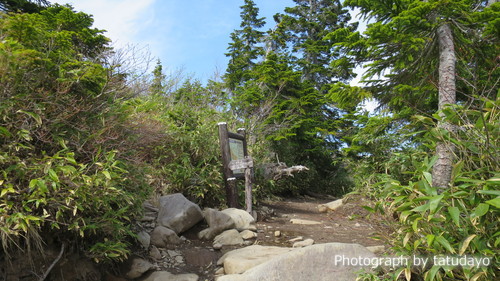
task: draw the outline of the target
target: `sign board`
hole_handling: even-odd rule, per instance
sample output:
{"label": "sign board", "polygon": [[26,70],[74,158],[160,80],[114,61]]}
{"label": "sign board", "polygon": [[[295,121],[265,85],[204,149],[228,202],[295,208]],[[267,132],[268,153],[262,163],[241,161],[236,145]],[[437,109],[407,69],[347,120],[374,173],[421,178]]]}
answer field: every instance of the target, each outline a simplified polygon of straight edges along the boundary
{"label": "sign board", "polygon": [[239,160],[234,160],[230,161],[229,166],[230,169],[234,171],[237,170],[243,170],[247,168],[253,168],[253,161],[251,157],[247,157],[247,158]]}
{"label": "sign board", "polygon": [[252,188],[253,174],[252,170],[253,166],[253,162],[252,158],[248,156],[246,138],[246,134],[244,129],[238,129],[237,133],[229,132],[227,128],[227,123],[223,122],[218,123],[220,148],[221,148],[224,180],[228,205],[230,207],[239,208],[238,197],[238,192],[236,184],[236,179],[245,179],[245,198],[246,208],[249,213],[252,213]]}
{"label": "sign board", "polygon": [[[240,160],[244,160],[245,156],[244,149],[244,144],[243,140],[233,138],[229,137],[229,141],[230,159],[231,161]],[[244,170],[245,169],[242,168],[238,169],[232,169],[235,177],[239,177],[244,176]]]}

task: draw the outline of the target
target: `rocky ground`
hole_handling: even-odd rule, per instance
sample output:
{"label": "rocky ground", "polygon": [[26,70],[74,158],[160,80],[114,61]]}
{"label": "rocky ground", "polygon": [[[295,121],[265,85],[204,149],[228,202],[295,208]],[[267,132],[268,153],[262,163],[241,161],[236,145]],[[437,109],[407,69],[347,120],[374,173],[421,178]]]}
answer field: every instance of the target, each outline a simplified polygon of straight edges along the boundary
{"label": "rocky ground", "polygon": [[[177,274],[178,280],[205,280],[215,280],[223,271],[222,265],[216,263],[225,253],[250,245],[290,247],[297,247],[334,242],[349,243],[356,243],[366,247],[371,247],[378,253],[384,251],[384,238],[390,230],[381,217],[366,210],[362,207],[371,203],[360,196],[352,196],[344,199],[342,205],[333,211],[321,207],[335,199],[333,198],[315,198],[307,196],[299,198],[274,200],[265,202],[255,208],[258,212],[258,219],[253,230],[255,237],[250,236],[240,245],[216,245],[212,239],[200,239],[198,233],[209,226],[204,220],[181,234],[182,242],[175,245],[164,247],[151,246],[146,250],[137,251],[136,256],[148,261],[152,264],[150,271],[167,271],[173,274]],[[108,276],[108,280],[131,280],[129,279]],[[154,278],[144,279],[147,274],[136,280],[155,280]],[[187,273],[195,274],[195,276],[183,275]]]}
{"label": "rocky ground", "polygon": [[[255,276],[242,276],[249,272],[269,275],[268,271],[277,268],[291,272],[299,267],[317,268],[316,262],[325,262],[321,270],[332,270],[331,261],[331,253],[342,253],[366,256],[383,253],[386,248],[384,239],[391,230],[385,219],[362,208],[372,203],[361,196],[349,196],[345,199],[304,197],[266,201],[255,207],[257,218],[256,222],[246,211],[234,209],[218,210],[207,208],[203,210],[180,194],[172,194],[144,204],[145,214],[137,226],[138,242],[130,259],[118,268],[100,268],[83,257],[66,255],[58,262],[46,280],[61,280],[154,281],[169,280],[173,281],[236,280],[257,280]],[[40,280],[36,273],[46,271],[45,267],[27,271],[30,266],[21,256],[17,257],[5,268],[0,268],[0,280],[12,281],[17,280]],[[46,260],[40,262],[41,266],[55,259],[59,252],[57,247],[48,245],[46,253]],[[307,266],[300,259],[304,256],[308,256],[313,265]],[[358,244],[362,246],[353,247],[346,244],[332,245],[333,242]],[[278,257],[289,256],[292,261],[276,261]],[[260,273],[255,270],[257,265],[267,265],[267,269],[261,266]],[[299,265],[294,265],[294,257],[299,256]],[[350,276],[336,280],[353,280]],[[339,277],[341,273],[336,271],[333,276]],[[268,263],[273,259],[277,264]]]}

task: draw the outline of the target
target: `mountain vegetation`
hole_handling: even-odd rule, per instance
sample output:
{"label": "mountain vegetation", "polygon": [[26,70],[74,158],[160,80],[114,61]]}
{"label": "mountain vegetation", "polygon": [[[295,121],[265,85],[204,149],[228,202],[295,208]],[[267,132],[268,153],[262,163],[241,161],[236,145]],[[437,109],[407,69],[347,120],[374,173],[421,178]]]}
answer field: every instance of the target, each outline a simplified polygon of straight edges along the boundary
{"label": "mountain vegetation", "polygon": [[[93,16],[46,1],[0,1],[0,214],[1,258],[21,250],[36,256],[46,244],[66,245],[99,263],[111,263],[128,258],[134,238],[132,225],[142,214],[142,202],[155,194],[182,193],[191,200],[205,206],[219,207],[226,205],[216,124],[225,120],[233,131],[241,127],[247,128],[249,151],[257,164],[306,165],[310,171],[277,180],[267,177],[264,168],[255,167],[255,194],[257,202],[265,197],[307,194],[329,194],[339,197],[350,192],[360,193],[374,200],[374,207],[365,207],[371,212],[381,212],[398,229],[389,239],[394,254],[411,256],[464,255],[492,257],[492,266],[480,268],[433,265],[426,268],[405,267],[362,274],[362,280],[492,280],[499,277],[500,142],[499,64],[500,4],[496,1],[462,0],[451,1],[379,0],[294,0],[295,5],[273,16],[273,28],[265,30],[267,19],[259,16],[259,7],[251,0],[243,0],[241,8],[241,26],[228,36],[231,40],[226,51],[228,66],[221,80],[211,80],[204,84],[192,77],[165,75],[160,60],[152,70],[147,67],[153,60],[146,54],[134,49],[113,49],[103,30],[93,27]],[[360,85],[349,85],[359,65],[366,70]],[[369,100],[380,104],[375,112],[368,112],[362,107]],[[353,11],[358,11],[366,29],[352,19]]]}

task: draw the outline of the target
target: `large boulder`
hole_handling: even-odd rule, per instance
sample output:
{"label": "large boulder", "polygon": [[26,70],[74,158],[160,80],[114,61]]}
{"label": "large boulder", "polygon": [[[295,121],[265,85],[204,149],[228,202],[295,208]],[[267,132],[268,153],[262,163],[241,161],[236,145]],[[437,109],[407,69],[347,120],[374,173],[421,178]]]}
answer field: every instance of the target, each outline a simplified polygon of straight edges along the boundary
{"label": "large boulder", "polygon": [[[257,280],[262,281],[285,280],[296,281],[309,280],[328,281],[332,280],[341,281],[349,281],[356,280],[357,272],[363,268],[359,266],[360,261],[370,260],[376,256],[364,247],[358,244],[329,243],[327,244],[318,244],[303,248],[298,248],[293,250],[276,256],[261,264],[249,269],[242,274],[232,274],[219,277],[217,281],[250,281]],[[364,268],[369,269],[369,267]]]}
{"label": "large boulder", "polygon": [[252,230],[255,228],[251,225],[255,222],[255,219],[247,212],[243,210],[234,208],[229,208],[221,211],[222,213],[226,214],[231,217],[235,224],[235,228],[239,231],[247,230],[248,229]]}
{"label": "large boulder", "polygon": [[187,230],[203,219],[203,216],[201,210],[198,205],[188,200],[180,193],[178,193],[160,197],[159,202],[159,211],[157,220],[160,225],[173,230],[178,234]]}
{"label": "large boulder", "polygon": [[224,272],[227,274],[237,274],[242,273],[249,269],[265,262],[278,255],[290,252],[292,250],[291,248],[271,246],[252,245],[247,247],[231,251],[225,254],[218,260],[217,265],[224,265]]}
{"label": "large boulder", "polygon": [[221,233],[226,230],[231,229],[235,227],[235,223],[233,219],[227,214],[212,208],[205,208],[203,211],[203,215],[206,221],[209,226],[209,228],[203,230],[197,235],[201,239],[205,239],[209,240],[214,238],[217,235]]}
{"label": "large boulder", "polygon": [[172,245],[176,245],[181,243],[182,241],[181,240],[174,231],[168,228],[161,226],[157,226],[152,232],[150,236],[150,238],[151,244],[157,247],[164,248],[168,248]]}

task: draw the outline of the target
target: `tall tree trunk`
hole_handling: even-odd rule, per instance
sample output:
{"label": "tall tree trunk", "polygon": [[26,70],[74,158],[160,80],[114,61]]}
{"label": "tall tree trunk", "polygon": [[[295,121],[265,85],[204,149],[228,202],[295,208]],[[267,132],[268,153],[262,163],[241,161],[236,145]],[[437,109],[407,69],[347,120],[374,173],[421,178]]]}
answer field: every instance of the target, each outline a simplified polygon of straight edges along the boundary
{"label": "tall tree trunk", "polygon": [[[456,70],[455,72],[456,58],[452,31],[449,24],[445,23],[440,26],[437,30],[437,34],[439,46],[439,82],[438,89],[439,93],[438,102],[438,110],[444,109],[447,105],[456,103],[456,87],[455,80]],[[451,180],[452,173],[453,157],[454,153],[452,144],[449,142],[441,141],[437,144],[436,153],[438,159],[433,168],[433,186],[441,190],[448,188]],[[445,122],[438,122],[438,128],[453,133],[454,129],[451,123]]]}

